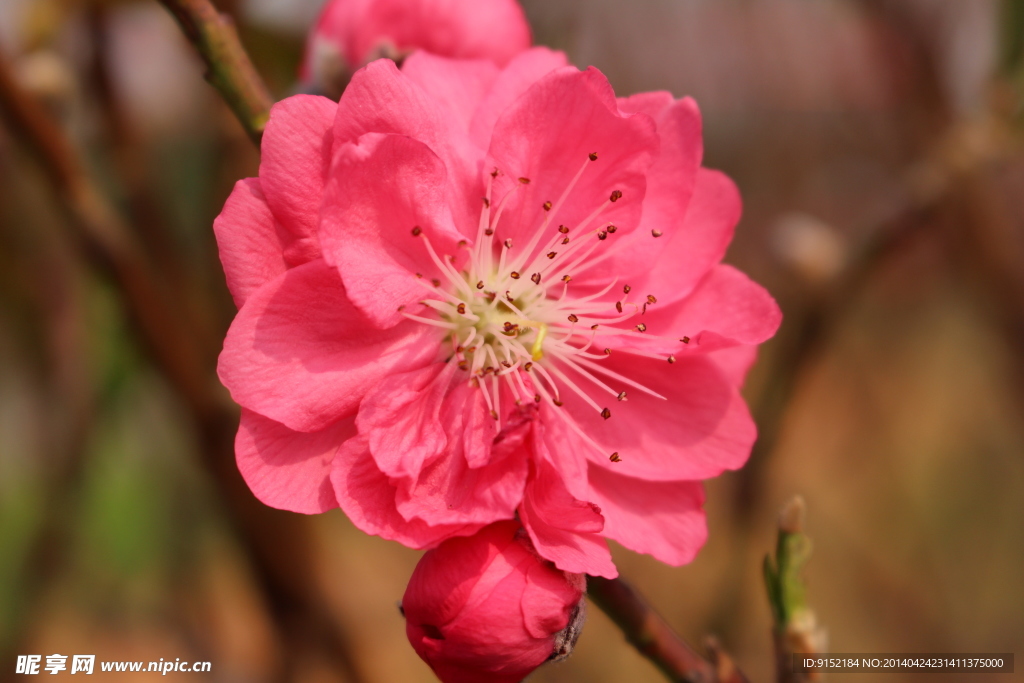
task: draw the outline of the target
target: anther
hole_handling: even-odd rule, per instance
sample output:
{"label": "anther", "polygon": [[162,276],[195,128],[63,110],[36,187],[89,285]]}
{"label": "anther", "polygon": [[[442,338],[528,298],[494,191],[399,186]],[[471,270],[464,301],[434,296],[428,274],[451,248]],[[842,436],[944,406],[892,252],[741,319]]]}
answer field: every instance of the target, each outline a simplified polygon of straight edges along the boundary
{"label": "anther", "polygon": [[562,407],[564,404],[563,402],[557,399],[553,399],[553,404],[558,407]]}
{"label": "anther", "polygon": [[564,225],[560,225],[558,229],[559,232],[563,234],[567,234],[569,232],[569,228],[568,227]]}
{"label": "anther", "polygon": [[631,286],[627,285],[624,285],[623,290],[624,294],[628,294],[631,290]]}
{"label": "anther", "polygon": [[530,362],[526,362],[523,367],[525,371],[529,372],[532,368],[534,363]]}
{"label": "anther", "polygon": [[467,240],[462,240],[458,241],[457,246],[459,248],[465,248],[468,244]]}
{"label": "anther", "polygon": [[675,357],[673,355],[669,355],[667,359],[668,363],[671,364],[675,363],[676,361]]}
{"label": "anther", "polygon": [[498,420],[498,413],[494,410],[492,409],[490,412],[491,417],[495,420]]}
{"label": "anther", "polygon": [[521,277],[520,273],[516,272],[517,271],[512,271],[509,276],[513,279],[518,279]]}
{"label": "anther", "polygon": [[504,244],[505,248],[510,249],[512,248],[513,244],[512,240],[511,238],[507,238],[504,242]]}
{"label": "anther", "polygon": [[403,305],[398,306],[397,311],[399,312],[403,311],[406,307],[407,306],[403,304]]}
{"label": "anther", "polygon": [[617,226],[611,224],[606,227],[608,233],[613,234],[617,231]]}
{"label": "anther", "polygon": [[656,238],[660,237],[664,234],[663,233],[662,231],[656,229],[652,229],[651,234]]}
{"label": "anther", "polygon": [[656,297],[652,295],[647,295],[647,303],[654,305],[657,301]]}
{"label": "anther", "polygon": [[458,365],[459,369],[465,371],[469,369],[468,363],[466,361],[462,361],[458,363]]}
{"label": "anther", "polygon": [[490,228],[486,228],[484,234],[487,236],[491,236],[494,234],[494,230]]}
{"label": "anther", "polygon": [[626,399],[627,394],[624,390],[617,395],[617,399],[618,401],[622,401]]}
{"label": "anther", "polygon": [[615,202],[619,200],[622,196],[622,192],[619,190],[614,190],[611,194],[609,198],[610,202]]}
{"label": "anther", "polygon": [[684,344],[688,344],[690,341],[690,337],[686,336],[685,336],[679,340]]}
{"label": "anther", "polygon": [[561,279],[562,282],[567,283],[571,281],[571,276],[569,275],[564,275]]}
{"label": "anther", "polygon": [[619,456],[618,452],[614,452],[609,456],[609,460],[612,462],[620,462],[621,460],[620,456]]}
{"label": "anther", "polygon": [[598,324],[595,324],[591,326],[591,330],[597,330],[599,326]]}
{"label": "anther", "polygon": [[640,332],[645,332],[647,328],[645,324],[644,323],[640,323],[634,327],[634,328]]}
{"label": "anther", "polygon": [[530,183],[530,179],[525,177],[521,177],[517,180],[522,184],[528,184]]}
{"label": "anther", "polygon": [[605,355],[610,355],[611,353],[611,349],[609,348],[604,348],[603,351]]}
{"label": "anther", "polygon": [[618,313],[622,313],[623,309],[621,301],[617,301],[615,305],[616,309]]}
{"label": "anther", "polygon": [[420,279],[424,276],[420,273],[415,273],[415,277]]}
{"label": "anther", "polygon": [[534,394],[534,399],[536,403],[540,403],[542,397],[538,394]]}
{"label": "anther", "polygon": [[496,178],[499,174],[499,170],[495,167],[491,173],[490,174],[492,178]]}
{"label": "anther", "polygon": [[414,226],[411,231],[411,233],[415,238],[415,236],[419,236],[422,232],[422,230],[420,226]]}
{"label": "anther", "polygon": [[507,361],[501,361],[501,365],[506,368],[511,368],[511,363],[510,363]]}
{"label": "anther", "polygon": [[460,314],[465,314],[466,312],[466,307],[464,303],[460,303],[457,307],[457,312]]}
{"label": "anther", "polygon": [[483,281],[481,280],[476,284],[476,288],[479,290],[481,290],[483,289],[485,285]]}
{"label": "anther", "polygon": [[606,407],[600,413],[601,417],[607,420],[611,417],[611,410]]}
{"label": "anther", "polygon": [[510,292],[511,291],[506,290],[505,295],[506,299],[511,303],[514,302],[514,299]]}
{"label": "anther", "polygon": [[441,283],[440,279],[434,278],[431,279],[432,284],[436,287],[440,287]]}
{"label": "anther", "polygon": [[578,318],[575,314],[571,314],[567,317],[569,321],[574,323],[578,322]]}
{"label": "anther", "polygon": [[485,207],[488,208],[490,207],[490,200],[486,197],[482,197],[482,200]]}
{"label": "anther", "polygon": [[567,236],[566,238],[563,239],[561,243],[564,245],[569,244],[570,240]]}
{"label": "anther", "polygon": [[595,153],[590,153],[588,156],[591,161],[595,161],[598,159],[598,155]]}
{"label": "anther", "polygon": [[550,211],[552,207],[552,202],[550,201],[545,201],[542,206],[545,211]]}
{"label": "anther", "polygon": [[531,279],[534,283],[534,284],[539,285],[541,280],[541,275],[538,271],[537,273],[532,274]]}
{"label": "anther", "polygon": [[603,231],[599,231],[597,234],[598,239],[601,240],[605,240],[607,237],[607,232]]}
{"label": "anther", "polygon": [[551,251],[546,254],[547,258],[552,259],[554,259],[557,253],[558,252]]}

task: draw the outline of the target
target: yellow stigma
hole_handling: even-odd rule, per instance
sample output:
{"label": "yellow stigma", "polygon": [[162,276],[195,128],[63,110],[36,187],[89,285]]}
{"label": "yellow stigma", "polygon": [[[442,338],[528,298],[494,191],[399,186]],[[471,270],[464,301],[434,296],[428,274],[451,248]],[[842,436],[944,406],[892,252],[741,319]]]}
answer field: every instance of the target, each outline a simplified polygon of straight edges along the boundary
{"label": "yellow stigma", "polygon": [[539,323],[536,337],[531,348],[531,355],[533,360],[537,361],[541,360],[543,356],[542,345],[548,329],[547,325],[543,323]]}

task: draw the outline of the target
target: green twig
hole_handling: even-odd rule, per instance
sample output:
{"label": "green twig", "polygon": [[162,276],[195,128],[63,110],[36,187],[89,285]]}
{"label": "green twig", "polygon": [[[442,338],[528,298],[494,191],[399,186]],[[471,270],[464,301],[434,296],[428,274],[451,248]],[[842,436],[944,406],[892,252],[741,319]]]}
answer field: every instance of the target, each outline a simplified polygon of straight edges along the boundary
{"label": "green twig", "polygon": [[220,13],[208,0],[159,0],[176,18],[188,38],[200,54],[207,66],[206,78],[220,93],[253,141],[259,145],[273,101],[266,86],[256,70],[240,41],[232,19],[228,15]]}
{"label": "green twig", "polygon": [[778,683],[800,683],[818,680],[819,674],[795,672],[792,664],[793,654],[810,654],[822,652],[825,648],[825,632],[818,627],[814,613],[807,605],[804,582],[802,575],[803,569],[810,557],[812,548],[811,541],[803,532],[805,505],[803,499],[799,495],[788,502],[780,512],[778,536],[774,563],[770,555],[765,557],[763,566],[766,589],[773,614],[777,679]]}

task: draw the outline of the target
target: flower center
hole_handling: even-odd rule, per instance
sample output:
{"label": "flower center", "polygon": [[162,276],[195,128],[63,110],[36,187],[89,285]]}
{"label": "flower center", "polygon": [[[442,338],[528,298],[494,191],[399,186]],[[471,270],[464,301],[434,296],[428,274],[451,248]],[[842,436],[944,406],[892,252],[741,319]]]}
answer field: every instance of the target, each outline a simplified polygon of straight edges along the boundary
{"label": "flower center", "polygon": [[[419,227],[412,228],[412,235],[422,240],[445,280],[422,281],[433,296],[420,302],[436,314],[429,317],[405,312],[406,317],[449,330],[450,360],[469,375],[468,381],[480,387],[493,417],[500,422],[503,385],[518,404],[531,401],[561,408],[563,392],[574,392],[605,419],[611,418],[610,396],[619,401],[627,400],[627,390],[637,390],[662,399],[661,395],[606,366],[612,347],[593,348],[598,336],[606,343],[646,334],[646,325],[636,320],[658,299],[652,295],[635,296],[628,284],[621,285],[622,297],[612,305],[605,296],[619,284],[616,278],[598,292],[574,297],[571,276],[605,259],[617,228],[599,217],[624,195],[617,188],[581,222],[573,227],[555,223],[553,219],[597,154],[591,154],[557,200],[543,202],[543,222],[532,234],[529,243],[521,247],[508,238],[497,245],[494,235],[508,201],[518,189],[531,181],[522,177],[491,212],[491,190],[499,171],[491,172],[475,244],[459,243],[469,253],[462,270],[455,269],[453,255],[439,256]],[[674,362],[674,357],[656,354],[632,347],[629,353]],[[600,448],[568,417],[565,421],[595,448]],[[608,456],[617,463],[621,458],[617,452]]]}

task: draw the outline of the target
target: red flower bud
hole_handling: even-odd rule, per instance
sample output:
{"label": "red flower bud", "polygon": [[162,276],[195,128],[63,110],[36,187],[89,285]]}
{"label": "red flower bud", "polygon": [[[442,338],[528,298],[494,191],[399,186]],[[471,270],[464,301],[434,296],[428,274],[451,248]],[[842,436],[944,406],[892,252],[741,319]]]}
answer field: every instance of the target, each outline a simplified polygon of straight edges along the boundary
{"label": "red flower bud", "polygon": [[566,574],[538,556],[519,522],[509,521],[490,525],[470,537],[452,538],[425,554],[414,571],[402,602],[407,624],[407,636],[416,651],[445,683],[517,683],[545,661],[562,659],[571,652],[583,622],[585,579],[582,574]]}

